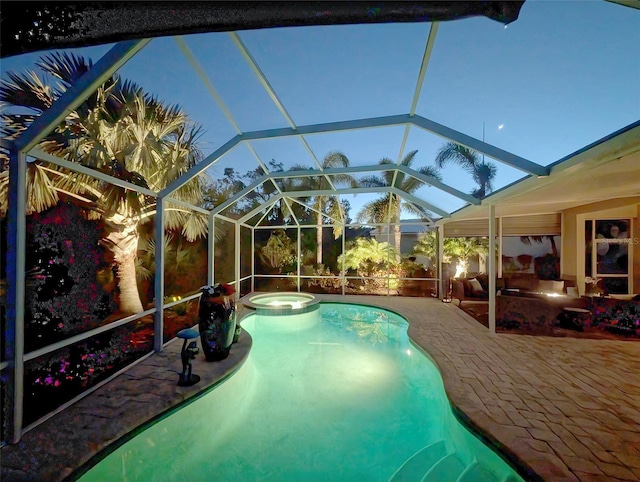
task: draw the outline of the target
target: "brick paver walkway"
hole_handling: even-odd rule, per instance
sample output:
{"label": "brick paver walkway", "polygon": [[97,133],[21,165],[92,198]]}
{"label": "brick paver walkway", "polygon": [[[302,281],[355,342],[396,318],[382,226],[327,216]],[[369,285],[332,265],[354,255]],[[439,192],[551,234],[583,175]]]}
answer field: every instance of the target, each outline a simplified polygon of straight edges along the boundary
{"label": "brick paver walkway", "polygon": [[[397,311],[410,321],[409,336],[433,358],[441,371],[448,396],[461,417],[535,473],[526,478],[534,480],[539,476],[550,481],[640,480],[640,342],[540,337],[520,335],[490,335],[486,328],[456,307],[434,299],[358,296],[322,296],[328,301],[368,303]],[[161,353],[154,355],[68,409],[25,434],[20,444],[2,448],[2,480],[60,480],[104,447],[141,424],[209,386],[243,360],[250,346],[250,337],[244,337],[232,352],[232,357],[219,365],[197,360],[193,372],[203,376],[203,381],[194,387],[180,388],[175,385],[180,367],[177,342]]]}

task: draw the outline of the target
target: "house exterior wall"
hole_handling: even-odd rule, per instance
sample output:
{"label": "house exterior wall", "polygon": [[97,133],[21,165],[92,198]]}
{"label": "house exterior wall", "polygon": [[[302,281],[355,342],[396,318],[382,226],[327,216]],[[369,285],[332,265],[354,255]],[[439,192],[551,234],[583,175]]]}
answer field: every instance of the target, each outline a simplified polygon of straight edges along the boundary
{"label": "house exterior wall", "polygon": [[[563,220],[562,251],[566,254],[563,258],[562,265],[562,278],[577,281],[579,288],[582,284],[582,294],[584,289],[584,256],[578,255],[585,252],[584,227],[585,221],[591,219],[607,219],[632,218],[631,249],[633,253],[633,292],[640,294],[640,197],[629,197],[588,204],[563,211]],[[568,253],[577,253],[574,256]]]}

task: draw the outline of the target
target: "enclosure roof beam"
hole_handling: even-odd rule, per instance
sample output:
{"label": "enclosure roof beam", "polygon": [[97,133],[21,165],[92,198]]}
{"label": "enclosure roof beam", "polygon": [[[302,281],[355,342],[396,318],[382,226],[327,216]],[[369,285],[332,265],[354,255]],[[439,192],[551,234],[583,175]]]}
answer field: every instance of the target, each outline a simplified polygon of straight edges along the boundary
{"label": "enclosure roof beam", "polygon": [[270,209],[273,204],[281,199],[284,196],[281,194],[277,194],[252,210],[237,220],[236,222],[242,223],[246,223],[246,222],[257,214],[266,209]]}
{"label": "enclosure roof beam", "polygon": [[395,187],[390,187],[388,192],[393,193],[410,202],[422,208],[436,213],[443,217],[450,217],[450,213],[447,212],[431,204],[416,197],[415,196]]}
{"label": "enclosure roof beam", "polygon": [[[204,208],[193,205],[185,201],[179,200],[168,196],[164,199],[168,202],[173,203],[191,210],[197,212],[204,214],[210,214],[210,212]],[[171,208],[166,208],[169,209]]]}
{"label": "enclosure roof beam", "polygon": [[92,169],[76,162],[67,161],[56,156],[45,152],[38,148],[32,148],[28,155],[35,158],[64,168],[74,172],[80,173],[105,182],[149,196],[157,197],[158,193],[148,189],[115,177],[104,173],[95,169]]}
{"label": "enclosure roof beam", "polygon": [[472,196],[472,195],[462,192],[442,182],[435,178],[414,170],[406,166],[397,165],[396,168],[406,174],[422,181],[425,183],[437,188],[471,204],[480,205],[481,200]]}
{"label": "enclosure roof beam", "polygon": [[264,175],[257,179],[249,185],[244,188],[210,211],[215,215],[219,213],[231,205],[243,198],[253,190],[262,184],[269,179],[269,175]]}
{"label": "enclosure roof beam", "polygon": [[[229,35],[249,66],[272,100],[276,107],[281,113],[286,120],[293,129],[297,128],[292,118],[286,109],[283,103],[276,93],[275,90],[262,70],[258,63],[240,37],[236,32],[229,32]],[[315,154],[303,136],[298,136],[298,138],[318,168],[322,171],[322,166]],[[289,208],[294,219],[298,225],[298,221],[285,198],[285,202]],[[332,188],[336,188],[327,176],[326,180]],[[276,186],[279,191],[281,190]]]}
{"label": "enclosure roof beam", "polygon": [[236,147],[243,139],[243,135],[236,135],[200,162],[192,167],[177,179],[173,181],[158,194],[161,197],[169,195],[193,179],[217,161],[224,155]]}
{"label": "enclosure roof beam", "polygon": [[[417,81],[413,96],[409,114],[411,116],[415,115],[415,113],[420,95],[423,86],[424,80],[435,40],[439,24],[438,22],[432,22],[430,28]],[[400,164],[403,157],[411,126],[409,124],[405,126],[396,164]],[[395,186],[398,172],[396,171],[393,175],[391,185]]]}
{"label": "enclosure roof beam", "polygon": [[[322,171],[323,174],[333,175],[334,174],[341,174],[359,172],[372,172],[398,170],[408,175],[416,178],[428,184],[457,197],[471,204],[480,204],[480,200],[468,194],[462,192],[432,177],[423,174],[407,166],[391,164],[383,165],[358,166],[343,168],[329,168]],[[268,176],[274,178],[287,178],[317,176],[321,174],[317,170],[310,169],[308,170],[299,170],[273,173]]]}
{"label": "enclosure roof beam", "polygon": [[[485,154],[501,162],[534,175],[543,176],[548,176],[549,169],[469,136],[418,115],[401,114],[389,116],[309,125],[303,126],[252,131],[237,135],[176,180],[158,194],[164,197],[188,182],[218,160],[222,156],[242,142],[254,140],[296,136],[321,133],[400,125],[413,124],[421,128]],[[329,170],[325,170],[314,173],[318,175],[328,174]],[[345,172],[357,172],[355,167]],[[376,170],[383,170],[379,166]]]}
{"label": "enclosure roof beam", "polygon": [[304,177],[317,177],[324,174],[328,175],[341,174],[348,174],[366,172],[372,172],[385,171],[397,169],[397,166],[392,164],[384,165],[358,166],[334,168],[327,168],[321,171],[315,169],[297,170],[281,171],[270,173],[269,176],[274,179]]}
{"label": "enclosure roof beam", "polygon": [[149,43],[150,39],[142,39],[119,42],[113,47],[52,104],[50,108],[34,119],[25,132],[15,141],[17,149],[27,153],[33,148],[56,126],[62,121],[104,82],[141,49]]}
{"label": "enclosure roof beam", "polygon": [[236,32],[227,32],[233,42],[236,46],[252,71],[258,80],[263,86],[267,93],[290,126],[295,126],[294,122],[272,87],[269,81],[264,73],[258,65],[256,61]]}
{"label": "enclosure roof beam", "polygon": [[226,216],[221,214],[217,214],[213,216],[215,221],[216,218],[218,218],[224,221],[234,224],[238,221],[237,220]]}
{"label": "enclosure roof beam", "polygon": [[316,209],[300,201],[294,197],[291,196],[286,193],[284,193],[284,195],[287,199],[296,203],[304,207],[304,208],[314,212],[330,219],[341,224],[344,222],[342,219],[336,219],[335,217],[328,215],[330,214],[323,213]]}
{"label": "enclosure roof beam", "polygon": [[451,140],[458,144],[465,146],[471,149],[482,153],[512,167],[537,176],[549,176],[550,169],[511,153],[491,145],[426,118],[417,115],[412,117],[411,122],[416,126],[440,136]]}
{"label": "enclosure roof beam", "polygon": [[239,126],[235,120],[231,112],[207,75],[201,65],[187,45],[186,42],[182,36],[175,36],[174,39],[182,53],[185,57],[212,97],[222,111],[224,115],[239,135],[242,132]]}
{"label": "enclosure roof beam", "polygon": [[370,193],[390,192],[391,187],[386,186],[381,187],[372,187],[350,188],[339,188],[335,191],[330,189],[322,189],[299,191],[289,191],[283,194],[283,195],[291,197],[307,197],[333,195],[347,194]]}
{"label": "enclosure roof beam", "polygon": [[411,122],[411,117],[407,114],[385,116],[379,117],[345,121],[341,121],[301,126],[295,128],[281,128],[269,129],[247,132],[243,134],[244,140],[254,140],[314,134],[350,130],[401,125]]}
{"label": "enclosure roof beam", "polygon": [[301,126],[295,128],[281,128],[247,132],[242,135],[243,140],[253,140],[294,136],[370,128],[412,124],[418,127],[487,155],[505,164],[534,175],[545,176],[549,175],[549,168],[540,165],[496,147],[438,123],[418,115],[401,114],[395,115],[378,117]]}
{"label": "enclosure roof beam", "polygon": [[[223,112],[228,121],[231,123],[237,134],[242,134],[242,131],[220,95],[194,55],[188,47],[185,41],[182,37],[176,37],[175,39],[183,53],[207,89]],[[246,47],[235,33],[230,34],[243,54],[247,57],[255,73],[270,87],[268,81],[251,55]],[[246,146],[254,156],[258,163],[265,173],[269,172],[268,168],[263,162],[253,147],[250,142],[245,142]],[[274,182],[274,188],[281,193],[281,189]],[[290,206],[288,206],[293,217],[298,222],[294,213]],[[307,147],[311,155],[313,154],[311,150]],[[271,90],[275,97],[275,92]]]}
{"label": "enclosure roof beam", "polygon": [[417,81],[410,109],[409,115],[413,116],[416,110],[420,94],[423,86],[424,80],[429,63],[439,25],[439,22],[432,22],[427,40]]}

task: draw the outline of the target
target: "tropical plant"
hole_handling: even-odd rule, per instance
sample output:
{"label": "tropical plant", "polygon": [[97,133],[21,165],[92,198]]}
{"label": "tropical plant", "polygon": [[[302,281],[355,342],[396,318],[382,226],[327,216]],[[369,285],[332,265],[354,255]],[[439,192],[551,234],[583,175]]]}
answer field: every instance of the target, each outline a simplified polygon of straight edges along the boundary
{"label": "tropical plant", "polygon": [[[159,193],[202,158],[198,145],[200,128],[192,123],[178,106],[166,105],[135,84],[115,75],[106,81],[78,107],[69,112],[64,120],[36,146],[46,152]],[[37,159],[28,164],[27,213],[40,212],[56,204],[61,196],[83,202],[93,219],[102,218],[105,227],[100,243],[110,251],[115,268],[119,298],[119,308],[122,313],[135,313],[143,310],[136,282],[136,254],[139,236],[139,226],[155,215],[155,199],[132,190],[114,185],[84,174],[79,174]],[[5,105],[0,131],[6,138],[15,139],[41,114],[80,79],[93,63],[77,55],[55,53],[40,58],[36,66],[42,71],[43,77],[32,71],[21,73],[10,72],[0,83],[0,99]],[[190,212],[172,205],[166,212],[165,227],[171,231],[179,231],[190,241],[205,234],[207,229],[206,218],[198,213]],[[173,193],[174,198],[199,206],[202,200],[201,177],[197,178]],[[0,206],[6,206],[7,184],[6,178],[0,180]]]}
{"label": "tropical plant", "polygon": [[[400,263],[401,255],[401,230],[399,225],[401,210],[403,209],[424,219],[430,218],[430,213],[412,204],[404,203],[399,195],[394,193],[386,193],[380,198],[375,199],[365,204],[357,216],[358,222],[381,223],[394,224],[394,240],[396,255],[396,261]],[[401,190],[411,194],[426,183],[422,180],[399,171],[384,171],[383,176],[369,176],[361,179],[360,185],[366,187],[381,187],[394,185]],[[425,166],[417,170],[420,173],[438,180],[442,180],[438,170],[430,166]],[[408,153],[400,162],[400,166],[411,167],[418,150]],[[379,161],[380,165],[386,166],[396,164],[390,158],[384,158]]]}
{"label": "tropical plant", "polygon": [[438,250],[436,233],[435,229],[427,232],[420,235],[416,243],[413,248],[414,253],[418,255],[422,255],[426,257],[430,261],[432,266],[436,266],[437,262]]}
{"label": "tropical plant", "polygon": [[[486,255],[488,251],[488,238],[476,237],[456,237],[454,238],[445,238],[443,241],[443,261],[446,263],[457,262],[461,272],[466,273],[469,261],[472,257],[480,255]],[[430,231],[419,237],[418,241],[414,247],[414,253],[426,256],[434,265],[437,261],[437,248],[436,235],[435,231]]]}
{"label": "tropical plant", "polygon": [[286,234],[282,229],[280,231],[272,233],[267,242],[258,252],[260,258],[265,265],[282,272],[282,268],[296,261],[296,245]]}
{"label": "tropical plant", "polygon": [[492,163],[487,161],[475,151],[454,142],[446,142],[439,150],[436,156],[435,163],[438,168],[442,168],[450,162],[460,165],[466,171],[471,174],[473,179],[479,186],[470,192],[474,197],[483,198],[493,191],[493,185],[497,172],[497,167]]}
{"label": "tropical plant", "polygon": [[476,237],[457,237],[455,238],[445,238],[443,244],[444,251],[453,261],[457,261],[457,270],[456,275],[462,277],[466,276],[469,261],[472,257],[480,255],[486,255],[488,252],[488,238]]}
{"label": "tropical plant", "polygon": [[[398,266],[396,259],[396,251],[394,247],[386,242],[379,243],[373,238],[357,238],[344,253],[338,257],[338,266],[344,266],[344,270],[355,270],[358,276],[361,277],[365,287],[381,288],[387,284],[387,281],[380,281],[375,279],[384,277],[385,280],[395,276],[390,275],[389,270],[394,269]],[[394,279],[392,288],[397,288],[397,279]]]}

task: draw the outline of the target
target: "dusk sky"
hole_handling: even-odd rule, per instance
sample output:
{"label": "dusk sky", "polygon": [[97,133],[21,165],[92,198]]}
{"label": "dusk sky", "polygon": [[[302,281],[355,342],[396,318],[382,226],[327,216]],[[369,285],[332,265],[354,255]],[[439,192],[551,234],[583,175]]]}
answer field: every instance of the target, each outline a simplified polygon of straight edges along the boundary
{"label": "dusk sky", "polygon": [[[548,1],[526,1],[517,20],[507,27],[484,17],[441,22],[415,113],[482,140],[484,123],[486,142],[545,166],[640,119],[640,11],[602,0]],[[240,38],[259,65],[296,126],[409,113],[429,30],[430,23],[404,23],[282,28],[238,32]],[[119,71],[168,103],[177,103],[206,130],[202,138],[205,155],[213,151],[237,133],[191,65],[175,38],[156,38]],[[249,67],[228,33],[209,33],[181,37],[243,132],[289,126]],[[404,151],[400,152],[405,127],[403,126],[304,136],[319,161],[331,150],[342,150],[354,165],[374,165],[384,156],[395,160],[412,150],[419,150],[413,167],[433,164],[437,150],[446,140],[412,126]],[[288,168],[295,164],[313,165],[314,161],[298,138],[287,138],[252,142],[252,146],[264,164],[274,158]],[[219,177],[227,166],[241,173],[258,166],[254,154],[243,144],[227,154],[207,174]],[[461,207],[465,203],[433,188],[423,187],[416,195],[449,211]],[[443,181],[467,193],[474,187],[471,177],[452,165],[443,171]],[[31,68],[42,52],[1,59],[2,78],[8,70]],[[497,189],[522,177],[525,173],[498,162]],[[75,50],[97,61],[111,46],[102,46]],[[354,218],[360,205],[376,196],[360,194],[349,198]]]}

